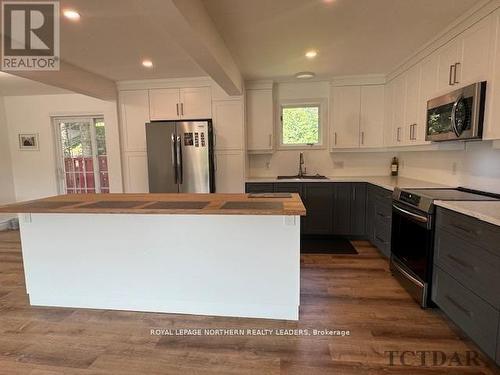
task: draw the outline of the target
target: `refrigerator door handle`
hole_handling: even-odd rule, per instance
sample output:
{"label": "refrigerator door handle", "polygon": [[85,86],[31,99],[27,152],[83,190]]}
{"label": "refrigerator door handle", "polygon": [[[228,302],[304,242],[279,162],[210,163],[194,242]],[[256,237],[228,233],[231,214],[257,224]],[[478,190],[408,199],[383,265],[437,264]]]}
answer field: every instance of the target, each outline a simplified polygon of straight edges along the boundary
{"label": "refrigerator door handle", "polygon": [[177,185],[178,182],[178,173],[177,164],[176,145],[176,139],[175,134],[172,134],[171,137],[171,143],[172,161],[172,165],[174,172],[174,180]]}
{"label": "refrigerator door handle", "polygon": [[177,135],[177,153],[176,157],[177,163],[178,179],[178,183],[183,185],[183,166],[182,157],[181,140],[181,136]]}

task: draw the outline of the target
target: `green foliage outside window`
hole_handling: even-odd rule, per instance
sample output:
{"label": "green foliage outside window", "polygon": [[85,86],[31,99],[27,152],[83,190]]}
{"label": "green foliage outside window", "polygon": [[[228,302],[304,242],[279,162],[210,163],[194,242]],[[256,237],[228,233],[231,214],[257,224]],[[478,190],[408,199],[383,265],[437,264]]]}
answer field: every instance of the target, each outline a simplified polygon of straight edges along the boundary
{"label": "green foliage outside window", "polygon": [[315,144],[319,143],[319,106],[311,106],[307,107],[282,107],[283,144],[287,145],[302,144]]}

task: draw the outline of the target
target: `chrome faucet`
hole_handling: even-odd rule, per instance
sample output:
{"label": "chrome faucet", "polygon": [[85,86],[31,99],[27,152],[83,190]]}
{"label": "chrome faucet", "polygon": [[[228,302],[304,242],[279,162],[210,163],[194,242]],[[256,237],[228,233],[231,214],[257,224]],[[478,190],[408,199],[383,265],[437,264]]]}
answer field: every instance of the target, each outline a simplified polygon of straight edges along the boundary
{"label": "chrome faucet", "polygon": [[304,176],[306,172],[305,168],[303,168],[304,162],[304,157],[303,152],[300,152],[299,157],[299,171],[298,175],[299,177],[303,177]]}

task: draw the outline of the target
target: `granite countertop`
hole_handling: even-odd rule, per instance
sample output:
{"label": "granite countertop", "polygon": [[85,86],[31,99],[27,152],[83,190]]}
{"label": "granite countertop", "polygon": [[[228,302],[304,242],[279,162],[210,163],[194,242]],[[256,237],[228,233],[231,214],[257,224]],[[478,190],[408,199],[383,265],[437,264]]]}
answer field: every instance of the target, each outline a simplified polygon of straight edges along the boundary
{"label": "granite countertop", "polygon": [[435,183],[403,177],[383,176],[333,176],[326,179],[278,179],[274,177],[250,177],[245,180],[249,183],[270,182],[315,182],[319,183],[324,182],[366,182],[392,191],[395,187],[410,188],[439,188],[454,187]]}
{"label": "granite countertop", "polygon": [[298,194],[275,194],[252,197],[248,194],[73,194],[71,195],[62,195],[4,206],[0,206],[0,213],[62,213],[69,214],[73,213],[82,214],[174,214],[197,215],[282,215],[286,216],[305,215],[306,210]]}
{"label": "granite countertop", "polygon": [[500,226],[500,201],[434,201],[435,205],[441,207],[446,208],[459,213],[476,218],[482,221],[490,223],[495,225]]}

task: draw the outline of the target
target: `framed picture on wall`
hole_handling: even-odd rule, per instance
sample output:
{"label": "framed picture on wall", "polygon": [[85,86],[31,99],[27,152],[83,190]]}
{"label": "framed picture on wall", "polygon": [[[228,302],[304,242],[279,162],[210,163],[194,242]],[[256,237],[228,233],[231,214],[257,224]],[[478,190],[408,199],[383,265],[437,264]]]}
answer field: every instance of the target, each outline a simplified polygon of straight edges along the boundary
{"label": "framed picture on wall", "polygon": [[39,137],[37,133],[33,133],[35,134],[19,134],[19,149],[21,150],[25,150],[38,151],[39,149]]}

